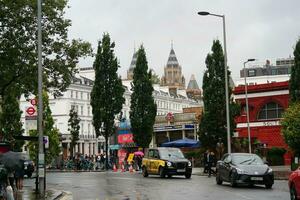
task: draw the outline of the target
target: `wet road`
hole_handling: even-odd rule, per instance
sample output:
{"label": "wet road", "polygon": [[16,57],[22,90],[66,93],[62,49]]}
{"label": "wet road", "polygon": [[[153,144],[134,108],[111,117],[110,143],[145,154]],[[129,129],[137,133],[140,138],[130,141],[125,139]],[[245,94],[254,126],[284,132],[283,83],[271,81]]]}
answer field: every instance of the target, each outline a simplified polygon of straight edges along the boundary
{"label": "wet road", "polygon": [[[92,172],[72,173],[48,173],[47,178],[48,188],[53,188],[57,190],[62,190],[71,191],[75,200],[125,200],[178,200],[214,200],[218,199],[225,200],[285,200],[289,199],[289,194],[287,185],[287,181],[276,181],[272,189],[270,190],[263,187],[244,187],[232,188],[226,183],[221,186],[215,184],[215,178],[211,178],[193,175],[191,179],[186,179],[182,177],[175,177],[162,179],[156,176],[151,176],[147,178],[142,177],[142,175],[137,173],[131,174],[128,172],[123,173],[119,172]],[[27,185],[33,180],[28,180]]]}

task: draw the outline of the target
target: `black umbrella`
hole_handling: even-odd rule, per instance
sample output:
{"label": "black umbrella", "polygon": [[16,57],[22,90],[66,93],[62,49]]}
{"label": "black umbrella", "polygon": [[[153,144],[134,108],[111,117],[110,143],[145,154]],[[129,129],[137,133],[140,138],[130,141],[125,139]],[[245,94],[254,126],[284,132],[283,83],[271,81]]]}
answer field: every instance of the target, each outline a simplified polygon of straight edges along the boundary
{"label": "black umbrella", "polygon": [[5,153],[1,155],[0,156],[0,161],[8,171],[14,171],[20,169],[22,169],[24,165],[24,159],[25,161],[24,155],[20,152],[16,152],[10,151]]}

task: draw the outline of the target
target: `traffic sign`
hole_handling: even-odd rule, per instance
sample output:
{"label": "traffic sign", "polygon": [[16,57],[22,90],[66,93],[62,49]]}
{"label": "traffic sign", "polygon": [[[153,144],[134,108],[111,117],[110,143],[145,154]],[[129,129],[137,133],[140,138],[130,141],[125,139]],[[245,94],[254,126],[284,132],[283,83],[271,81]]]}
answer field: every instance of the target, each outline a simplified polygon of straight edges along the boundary
{"label": "traffic sign", "polygon": [[37,100],[35,99],[30,99],[31,106],[32,104],[33,106],[37,105]]}
{"label": "traffic sign", "polygon": [[26,111],[26,112],[29,116],[33,116],[34,115],[36,111],[34,107],[28,107]]}

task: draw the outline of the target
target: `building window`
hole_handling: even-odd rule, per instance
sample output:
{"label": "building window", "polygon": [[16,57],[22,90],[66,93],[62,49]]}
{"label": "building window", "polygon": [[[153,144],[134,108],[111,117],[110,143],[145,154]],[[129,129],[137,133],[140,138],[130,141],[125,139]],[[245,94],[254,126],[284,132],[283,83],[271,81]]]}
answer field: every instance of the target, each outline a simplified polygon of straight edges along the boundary
{"label": "building window", "polygon": [[81,114],[83,117],[83,106],[81,106]]}
{"label": "building window", "polygon": [[71,105],[71,110],[74,110],[75,109],[75,105]]}
{"label": "building window", "polygon": [[251,77],[256,76],[256,70],[255,69],[251,69],[249,70],[248,71],[248,76]]}
{"label": "building window", "polygon": [[85,124],[81,123],[81,128],[80,126],[81,132],[82,135],[83,133],[84,125]]}
{"label": "building window", "polygon": [[260,120],[275,119],[281,118],[282,114],[284,110],[283,107],[276,103],[272,102],[270,103],[269,103],[264,106],[263,106],[258,115],[258,119]]}
{"label": "building window", "polygon": [[90,93],[87,93],[87,99],[90,100]]}
{"label": "building window", "polygon": [[88,134],[92,134],[90,132],[90,122],[88,125]]}
{"label": "building window", "polygon": [[90,116],[90,106],[87,107],[88,111],[88,116]]}
{"label": "building window", "polygon": [[71,98],[73,98],[73,90],[71,90]]}
{"label": "building window", "polygon": [[78,97],[78,93],[79,92],[75,91],[75,96],[76,100]]}
{"label": "building window", "polygon": [[81,99],[83,99],[83,92],[81,92],[80,95],[81,95]]}

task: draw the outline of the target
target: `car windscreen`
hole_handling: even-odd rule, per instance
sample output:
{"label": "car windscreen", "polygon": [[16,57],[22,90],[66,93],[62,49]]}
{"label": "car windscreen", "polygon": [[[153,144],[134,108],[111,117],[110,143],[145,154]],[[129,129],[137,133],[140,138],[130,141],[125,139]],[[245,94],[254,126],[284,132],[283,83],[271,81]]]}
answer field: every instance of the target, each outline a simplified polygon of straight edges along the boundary
{"label": "car windscreen", "polygon": [[232,163],[236,165],[263,165],[264,163],[260,157],[256,155],[236,155],[232,156]]}
{"label": "car windscreen", "polygon": [[184,156],[180,150],[178,149],[161,149],[160,152],[160,158],[163,159],[183,159],[184,157]]}

